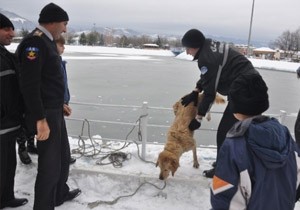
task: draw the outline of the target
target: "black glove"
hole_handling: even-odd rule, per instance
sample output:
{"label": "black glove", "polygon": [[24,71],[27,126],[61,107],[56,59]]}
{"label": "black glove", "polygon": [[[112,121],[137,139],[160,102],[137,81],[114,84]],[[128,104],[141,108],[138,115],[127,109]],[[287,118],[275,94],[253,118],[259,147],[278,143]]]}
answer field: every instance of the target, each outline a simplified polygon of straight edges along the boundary
{"label": "black glove", "polygon": [[187,95],[182,98],[181,103],[184,106],[186,106],[192,102],[194,102],[194,106],[197,106],[198,100],[198,92],[196,91],[192,91],[191,93]]}
{"label": "black glove", "polygon": [[191,131],[193,131],[199,128],[200,128],[201,124],[201,122],[197,121],[199,120],[194,119],[190,122],[189,126],[188,126]]}

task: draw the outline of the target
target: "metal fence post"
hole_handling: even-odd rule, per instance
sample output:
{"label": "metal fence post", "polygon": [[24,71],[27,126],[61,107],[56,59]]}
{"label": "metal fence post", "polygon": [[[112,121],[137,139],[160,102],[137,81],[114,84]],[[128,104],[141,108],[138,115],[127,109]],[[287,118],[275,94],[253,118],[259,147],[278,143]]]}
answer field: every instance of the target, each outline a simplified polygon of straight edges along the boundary
{"label": "metal fence post", "polygon": [[146,152],[147,136],[147,132],[148,116],[148,102],[143,102],[142,109],[141,122],[141,126],[142,142],[142,149],[141,156],[145,161]]}
{"label": "metal fence post", "polygon": [[280,110],[279,122],[282,124],[284,124],[285,118],[286,120],[287,112],[283,110],[282,110]]}

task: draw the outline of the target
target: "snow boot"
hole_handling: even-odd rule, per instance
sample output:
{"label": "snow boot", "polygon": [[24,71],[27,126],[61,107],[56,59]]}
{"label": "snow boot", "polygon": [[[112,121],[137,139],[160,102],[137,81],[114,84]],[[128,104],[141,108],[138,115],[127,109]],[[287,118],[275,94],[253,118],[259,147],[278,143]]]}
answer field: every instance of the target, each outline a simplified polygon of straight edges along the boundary
{"label": "snow boot", "polygon": [[34,136],[29,136],[27,140],[27,152],[31,153],[32,154],[38,154],[37,148],[34,143]]}
{"label": "snow boot", "polygon": [[211,168],[213,169],[205,170],[203,171],[203,175],[208,178],[213,178],[213,177],[215,173],[215,168]]}
{"label": "snow boot", "polygon": [[19,136],[18,138],[17,136],[17,142],[19,145],[18,151],[19,157],[22,163],[26,164],[30,164],[32,162],[30,157],[27,152],[26,145],[25,147],[26,139],[27,139],[24,133],[22,132]]}
{"label": "snow boot", "polygon": [[69,165],[70,163],[70,165],[76,162],[76,158],[75,158],[71,156],[70,159]]}
{"label": "snow boot", "polygon": [[6,202],[1,203],[0,205],[0,209],[2,209],[8,207],[13,207],[11,208],[19,207],[26,204],[27,202],[28,204],[28,200],[25,198],[15,198]]}

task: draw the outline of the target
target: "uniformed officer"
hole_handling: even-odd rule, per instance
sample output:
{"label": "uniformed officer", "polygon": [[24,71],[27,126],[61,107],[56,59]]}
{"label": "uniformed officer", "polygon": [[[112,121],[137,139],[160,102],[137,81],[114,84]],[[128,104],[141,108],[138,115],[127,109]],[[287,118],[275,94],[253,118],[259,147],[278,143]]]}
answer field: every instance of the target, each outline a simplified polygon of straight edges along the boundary
{"label": "uniformed officer", "polygon": [[38,153],[38,171],[35,184],[35,189],[34,210],[53,210],[55,206],[59,206],[68,200],[71,200],[80,194],[80,189],[70,190],[67,183],[69,172],[70,151],[63,113],[64,95],[64,82],[60,67],[60,58],[56,46],[55,41],[62,33],[66,32],[66,28],[69,18],[67,13],[60,7],[54,3],[50,3],[41,10],[39,17],[39,26],[28,35],[19,45],[17,51],[18,56],[21,63],[20,83],[22,92],[26,107],[26,112],[25,116],[28,129],[33,130],[36,134]]}
{"label": "uniformed officer", "polygon": [[0,118],[1,116],[0,129],[0,200],[0,209],[7,207],[18,207],[25,204],[29,201],[24,198],[15,198],[14,193],[14,181],[17,162],[16,159],[16,139],[20,130],[23,111],[23,104],[18,82],[16,59],[14,55],[7,50],[4,46],[11,44],[12,40],[15,35],[14,31],[14,27],[11,21],[7,17],[0,13],[0,64],[1,106],[1,111]]}
{"label": "uniformed officer", "polygon": [[[188,95],[182,99],[183,105],[186,105],[197,98],[199,92],[204,91],[204,98],[198,107],[198,114],[195,119],[192,120],[189,126],[190,130],[197,130],[201,125],[201,121],[202,119],[210,109],[215,98],[216,92],[217,92],[227,97],[232,82],[241,74],[258,74],[250,61],[243,55],[231,48],[227,44],[216,41],[210,39],[206,39],[202,32],[196,29],[191,29],[185,33],[182,39],[182,44],[186,49],[187,54],[192,55],[194,60],[198,60],[198,67],[200,71],[200,79],[196,84],[196,88]],[[227,132],[237,120],[234,116],[228,104],[224,112],[218,127],[217,136],[217,150],[219,151],[220,148],[225,139]],[[214,176],[214,166],[212,169],[204,171],[204,176],[211,178]]]}

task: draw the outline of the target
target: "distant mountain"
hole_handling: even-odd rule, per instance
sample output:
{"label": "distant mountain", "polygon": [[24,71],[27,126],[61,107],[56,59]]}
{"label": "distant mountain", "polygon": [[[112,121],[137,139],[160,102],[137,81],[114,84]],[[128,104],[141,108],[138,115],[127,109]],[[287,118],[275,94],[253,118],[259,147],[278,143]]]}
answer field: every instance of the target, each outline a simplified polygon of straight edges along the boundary
{"label": "distant mountain", "polygon": [[[95,27],[91,29],[101,34],[110,34],[116,36],[120,36],[120,37],[124,35],[128,37],[137,36],[139,36],[143,35],[143,34],[134,30],[125,28],[117,28],[101,27]],[[90,31],[92,30],[88,30],[86,31]]]}
{"label": "distant mountain", "polygon": [[[242,44],[246,45],[248,44],[248,40],[244,39],[242,39],[235,38],[229,37],[217,36],[211,35],[206,36],[208,37],[215,40],[220,41],[229,42],[227,43]],[[269,45],[269,42],[265,41],[263,41],[251,40],[250,46],[253,45],[251,46],[260,47],[265,47]]]}
{"label": "distant mountain", "polygon": [[35,23],[12,12],[7,11],[0,8],[0,12],[10,19],[14,26],[16,31],[19,31],[23,29],[30,31],[34,29],[36,27],[36,23]]}
{"label": "distant mountain", "polygon": [[[181,36],[172,35],[164,34],[147,34],[130,29],[124,28],[118,28],[100,27],[98,26],[91,29],[68,28],[68,31],[73,32],[77,34],[81,34],[83,32],[87,33],[91,31],[92,30],[102,34],[110,34],[114,36],[118,36],[120,37],[124,35],[128,37],[146,35],[151,37],[155,40],[159,35],[161,38],[165,38],[169,40],[176,40],[181,39]],[[34,29],[36,27],[37,23],[35,23],[14,13],[0,8],[0,12],[6,16],[11,20],[14,25],[17,32],[23,29],[30,31]],[[247,44],[247,40],[233,38],[231,37],[227,37],[208,35],[208,37],[219,41],[230,42],[234,43],[235,44]],[[269,43],[268,43],[264,41],[258,41],[252,40],[251,45],[258,47],[268,46]]]}

